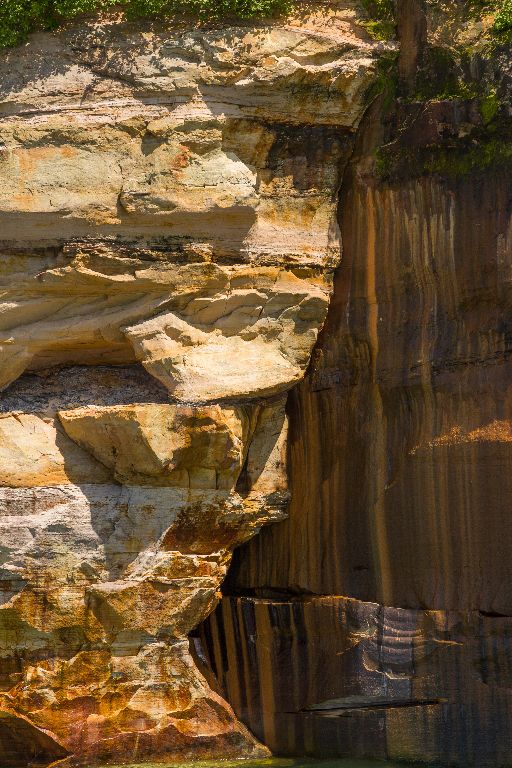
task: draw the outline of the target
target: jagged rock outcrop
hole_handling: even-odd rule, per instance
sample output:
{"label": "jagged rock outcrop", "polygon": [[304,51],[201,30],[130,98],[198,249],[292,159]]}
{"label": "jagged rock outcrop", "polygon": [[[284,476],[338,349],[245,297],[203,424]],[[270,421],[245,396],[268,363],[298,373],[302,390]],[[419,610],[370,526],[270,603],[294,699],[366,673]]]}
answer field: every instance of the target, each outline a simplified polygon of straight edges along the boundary
{"label": "jagged rock outcrop", "polygon": [[69,763],[128,758],[265,754],[199,670],[188,636],[215,607],[232,551],[266,524],[284,518],[287,499],[285,393],[303,376],[327,312],[333,270],[340,257],[336,194],[383,50],[391,47],[371,41],[356,23],[358,9],[335,3],[287,21],[248,26],[197,29],[195,21],[168,30],[148,22],[130,24],[107,18],[32,37],[26,45],[3,54],[0,69],[0,556],[0,764],[23,765],[35,758],[42,766],[63,758]]}
{"label": "jagged rock outcrop", "polygon": [[[105,759],[139,752],[139,756],[208,752],[221,748],[233,753],[257,750],[250,735],[234,721],[229,707],[210,689],[195,665],[188,648],[188,634],[214,608],[232,548],[255,533],[261,525],[282,518],[287,499],[284,455],[286,424],[283,399],[265,405],[191,406],[168,403],[168,393],[141,370],[128,367],[69,368],[53,374],[25,376],[3,393],[1,408],[0,493],[2,561],[0,588],[1,709],[5,716],[20,717],[55,741],[61,753],[89,759]],[[19,753],[20,766],[32,747],[39,756],[41,745],[27,735],[27,753]],[[247,462],[243,488],[236,485]],[[4,734],[9,721],[1,720],[0,729]]]}
{"label": "jagged rock outcrop", "polygon": [[29,45],[7,54],[0,68],[2,87],[2,142],[0,166],[0,211],[5,256],[1,274],[3,294],[0,385],[5,386],[25,371],[65,363],[142,362],[178,399],[204,401],[222,398],[267,396],[288,388],[301,378],[328,306],[329,274],[340,255],[335,198],[343,160],[350,153],[350,136],[361,117],[367,92],[376,74],[375,47],[357,38],[345,18],[338,27],[322,17],[296,26],[199,30],[187,28],[166,33],[115,23],[73,28],[56,36],[35,36]]}

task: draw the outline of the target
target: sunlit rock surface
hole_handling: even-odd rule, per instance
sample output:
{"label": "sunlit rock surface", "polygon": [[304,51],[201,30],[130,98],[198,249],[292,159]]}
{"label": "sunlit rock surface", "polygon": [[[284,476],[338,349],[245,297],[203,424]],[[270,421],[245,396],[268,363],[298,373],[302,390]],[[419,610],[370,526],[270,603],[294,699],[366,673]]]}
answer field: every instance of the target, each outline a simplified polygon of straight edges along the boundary
{"label": "sunlit rock surface", "polygon": [[[26,721],[56,743],[55,750],[81,757],[107,759],[112,755],[205,754],[222,749],[233,754],[258,752],[251,735],[233,719],[231,708],[209,688],[190,655],[188,635],[214,608],[233,546],[252,536],[262,525],[282,518],[287,500],[285,465],[286,422],[283,399],[262,405],[192,407],[168,402],[167,391],[140,368],[105,367],[73,367],[45,375],[26,375],[4,392],[1,404],[0,499],[0,535],[2,550],[0,593],[1,709],[6,719],[0,722],[3,740],[14,722],[18,730]],[[40,757],[51,748],[40,736],[33,740],[28,730],[26,738]]]}
{"label": "sunlit rock surface", "polygon": [[300,380],[327,310],[331,271],[340,257],[336,194],[344,161],[351,152],[351,137],[363,113],[369,88],[377,75],[377,44],[363,41],[350,8],[333,20],[327,10],[294,23],[198,30],[185,25],[165,32],[144,26],[106,22],[33,37],[28,45],[5,54],[0,67],[0,112],[2,123],[0,166],[1,267],[0,387],[14,381],[23,371],[71,362],[105,363],[139,361],[179,399],[196,401],[272,395]]}
{"label": "sunlit rock surface", "polygon": [[130,759],[267,754],[201,673],[200,646],[188,637],[216,605],[233,548],[285,515],[287,495],[285,393],[303,377],[329,305],[333,270],[340,258],[337,193],[384,46],[368,40],[356,22],[357,8],[335,3],[281,23],[198,29],[196,21],[167,29],[152,23],[125,24],[109,19],[32,37],[26,45],[3,54],[0,64],[0,573],[0,764],[25,766],[33,759],[43,766],[63,757],[69,763]]}

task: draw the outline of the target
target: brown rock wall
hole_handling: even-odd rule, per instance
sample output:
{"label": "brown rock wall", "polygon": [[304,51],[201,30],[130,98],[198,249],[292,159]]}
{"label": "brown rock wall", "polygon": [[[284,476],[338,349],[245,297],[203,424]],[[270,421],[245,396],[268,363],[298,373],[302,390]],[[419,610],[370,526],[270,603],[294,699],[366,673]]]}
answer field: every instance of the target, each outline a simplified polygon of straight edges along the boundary
{"label": "brown rock wall", "polygon": [[232,584],[239,588],[295,590],[323,594],[347,594],[357,598],[410,608],[487,610],[507,614],[512,612],[509,500],[511,409],[510,374],[510,194],[508,177],[478,175],[451,183],[429,178],[396,186],[374,183],[355,170],[342,205],[344,260],[337,275],[334,304],[308,376],[290,396],[292,497],[290,519],[247,546],[238,557]]}
{"label": "brown rock wall", "polygon": [[395,153],[398,172],[384,177],[376,161],[376,149],[385,143],[389,128],[379,118],[380,103],[371,111],[343,184],[339,210],[343,252],[329,313],[306,377],[289,395],[291,504],[289,518],[238,550],[224,589],[225,599],[204,627],[204,641],[214,668],[238,714],[261,738],[281,752],[415,761],[447,765],[502,766],[511,761],[509,655],[512,607],[510,499],[511,495],[511,221],[510,170],[498,164],[464,173],[445,163],[445,174],[420,172],[414,154],[441,144],[461,153],[460,136],[477,125],[478,103],[453,100],[422,104],[400,103]]}
{"label": "brown rock wall", "polygon": [[512,743],[508,726],[512,701],[510,683],[510,617],[493,617],[478,611],[436,611],[389,608],[344,597],[301,597],[294,600],[226,597],[204,626],[203,642],[222,687],[239,716],[259,738],[280,754],[309,754],[324,757],[372,758],[449,765],[497,766],[509,764]]}

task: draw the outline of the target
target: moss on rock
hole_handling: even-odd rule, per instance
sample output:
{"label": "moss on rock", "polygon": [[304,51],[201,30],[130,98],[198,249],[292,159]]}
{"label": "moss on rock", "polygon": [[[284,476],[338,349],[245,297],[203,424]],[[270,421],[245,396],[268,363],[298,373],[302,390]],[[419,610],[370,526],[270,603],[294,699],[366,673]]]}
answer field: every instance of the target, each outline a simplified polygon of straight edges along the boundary
{"label": "moss on rock", "polygon": [[367,14],[367,19],[360,22],[365,28],[370,36],[374,39],[379,40],[391,40],[396,34],[395,4],[393,0],[362,0],[362,4]]}

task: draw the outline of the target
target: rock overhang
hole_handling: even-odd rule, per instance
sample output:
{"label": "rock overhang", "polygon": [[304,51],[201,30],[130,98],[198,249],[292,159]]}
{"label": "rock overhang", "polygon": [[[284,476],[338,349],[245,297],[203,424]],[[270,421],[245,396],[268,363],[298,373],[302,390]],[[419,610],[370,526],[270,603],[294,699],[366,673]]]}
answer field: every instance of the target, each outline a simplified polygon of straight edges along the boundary
{"label": "rock overhang", "polygon": [[187,635],[214,608],[233,548],[285,514],[287,495],[285,394],[304,374],[328,308],[332,272],[340,257],[336,192],[383,48],[355,33],[351,13],[338,24],[310,22],[162,32],[152,24],[100,23],[33,37],[26,47],[9,52],[0,66],[2,145],[0,153],[0,377],[1,397],[0,502],[2,525],[1,688],[12,710],[52,733],[78,759],[106,759],[113,754],[150,755],[262,753],[261,749],[206,682],[189,655]]}

